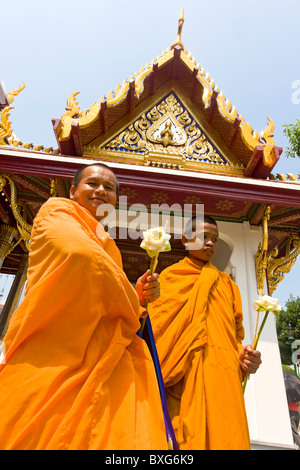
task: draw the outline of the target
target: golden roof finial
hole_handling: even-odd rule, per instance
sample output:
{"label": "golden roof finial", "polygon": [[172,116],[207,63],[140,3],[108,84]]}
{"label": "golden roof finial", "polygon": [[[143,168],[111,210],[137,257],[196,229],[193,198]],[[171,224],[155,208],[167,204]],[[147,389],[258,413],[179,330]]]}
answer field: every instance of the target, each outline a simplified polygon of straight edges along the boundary
{"label": "golden roof finial", "polygon": [[25,87],[25,82],[23,81],[21,85],[17,88],[12,91],[7,93],[7,98],[10,105],[14,100],[15,96],[17,96]]}
{"label": "golden roof finial", "polygon": [[182,8],[178,22],[178,29],[176,41],[172,44],[171,49],[178,45],[180,46],[183,51],[184,49],[184,47],[182,42],[181,41],[181,37],[182,29],[184,21],[184,8]]}

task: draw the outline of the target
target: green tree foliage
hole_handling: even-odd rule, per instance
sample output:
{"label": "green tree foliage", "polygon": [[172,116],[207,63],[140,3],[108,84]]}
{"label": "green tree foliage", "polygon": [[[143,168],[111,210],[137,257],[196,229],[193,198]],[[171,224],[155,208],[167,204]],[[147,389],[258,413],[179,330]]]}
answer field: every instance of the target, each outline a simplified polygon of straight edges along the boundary
{"label": "green tree foliage", "polygon": [[283,134],[288,138],[290,146],[286,148],[285,154],[288,158],[289,157],[295,158],[295,156],[300,157],[300,120],[296,120],[298,121],[294,124],[287,124],[283,125],[284,131],[283,129]]}
{"label": "green tree foliage", "polygon": [[276,327],[278,338],[281,357],[282,364],[291,365],[292,361],[291,356],[291,347],[288,338],[287,327],[289,323],[295,329],[294,338],[298,340],[300,339],[300,297],[295,298],[293,295],[290,295],[289,300],[286,302],[285,309],[280,312],[276,321]]}

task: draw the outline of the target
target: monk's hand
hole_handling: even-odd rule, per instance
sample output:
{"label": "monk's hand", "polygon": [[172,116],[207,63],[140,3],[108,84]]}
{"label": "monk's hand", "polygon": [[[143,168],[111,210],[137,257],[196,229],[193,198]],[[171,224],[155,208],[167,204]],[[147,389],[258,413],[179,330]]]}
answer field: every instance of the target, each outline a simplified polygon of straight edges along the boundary
{"label": "monk's hand", "polygon": [[146,300],[152,302],[159,298],[160,294],[160,284],[158,279],[160,274],[155,273],[150,276],[149,270],[137,280],[136,287],[136,291],[140,300],[140,304],[143,306]]}
{"label": "monk's hand", "polygon": [[239,353],[239,359],[240,365],[243,375],[246,375],[247,371],[251,374],[257,373],[256,372],[262,362],[261,359],[261,354],[259,351],[255,350],[252,349],[251,345],[246,345]]}

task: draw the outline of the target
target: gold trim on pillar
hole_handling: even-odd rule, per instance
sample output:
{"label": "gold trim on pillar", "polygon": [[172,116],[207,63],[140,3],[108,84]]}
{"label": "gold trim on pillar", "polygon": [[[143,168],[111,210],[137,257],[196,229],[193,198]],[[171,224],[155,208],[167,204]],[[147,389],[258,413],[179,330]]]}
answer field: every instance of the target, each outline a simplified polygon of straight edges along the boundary
{"label": "gold trim on pillar", "polygon": [[268,223],[270,216],[270,206],[266,206],[263,218],[263,224],[262,243],[259,244],[258,250],[255,256],[256,274],[257,285],[258,295],[264,295],[264,283],[266,275],[268,260],[267,251],[268,253]]}
{"label": "gold trim on pillar", "polygon": [[20,240],[15,243],[14,242],[14,238],[17,239],[18,237],[18,233],[16,229],[8,225],[5,224],[1,226],[0,231],[0,270],[2,266],[5,258],[15,247],[19,242]]}
{"label": "gold trim on pillar", "polygon": [[268,255],[267,274],[269,293],[271,296],[276,289],[278,285],[284,278],[285,274],[289,273],[291,269],[295,263],[300,252],[300,237],[296,235],[292,235],[288,238],[285,253],[285,255],[279,258],[276,258],[279,250],[277,245]]}
{"label": "gold trim on pillar", "polygon": [[57,179],[51,179],[51,186],[50,193],[51,197],[57,197],[58,193],[58,184]]}
{"label": "gold trim on pillar", "polygon": [[264,286],[265,280],[267,280],[268,294],[272,296],[278,285],[284,278],[285,274],[289,273],[295,263],[300,252],[300,237],[295,234],[288,237],[284,256],[277,258],[279,251],[279,247],[277,246],[268,253],[268,222],[270,218],[270,206],[266,206],[263,219],[263,228],[262,243],[259,244],[258,250],[255,256],[256,271],[257,287],[259,295],[264,295]]}
{"label": "gold trim on pillar", "polygon": [[31,232],[32,226],[26,222],[24,218],[21,215],[18,209],[17,192],[15,184],[11,176],[4,174],[0,174],[0,191],[2,191],[5,186],[7,181],[9,182],[11,190],[11,205],[12,211],[16,221],[18,230],[21,236],[24,241],[27,249],[30,243]]}

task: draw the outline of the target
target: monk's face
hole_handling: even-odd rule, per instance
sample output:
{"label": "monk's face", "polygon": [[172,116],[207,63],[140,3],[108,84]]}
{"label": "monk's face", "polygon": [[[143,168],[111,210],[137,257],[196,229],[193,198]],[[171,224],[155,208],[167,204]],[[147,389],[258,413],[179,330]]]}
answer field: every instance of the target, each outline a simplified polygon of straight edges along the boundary
{"label": "monk's face", "polygon": [[99,206],[106,204],[105,208],[109,208],[111,205],[111,210],[115,207],[117,198],[117,183],[115,175],[107,168],[99,166],[91,166],[84,169],[79,183],[77,187],[72,184],[70,191],[70,199],[71,199],[77,202],[83,207],[87,209],[93,216],[99,220],[103,219],[108,214],[103,212]]}
{"label": "monk's face", "polygon": [[189,255],[191,259],[202,264],[207,262],[211,260],[214,255],[216,251],[219,233],[218,234],[218,229],[215,225],[205,222],[203,223],[198,223],[196,227],[195,233],[195,237],[191,240],[187,240],[187,238],[183,235],[182,239],[183,243],[189,250]]}

